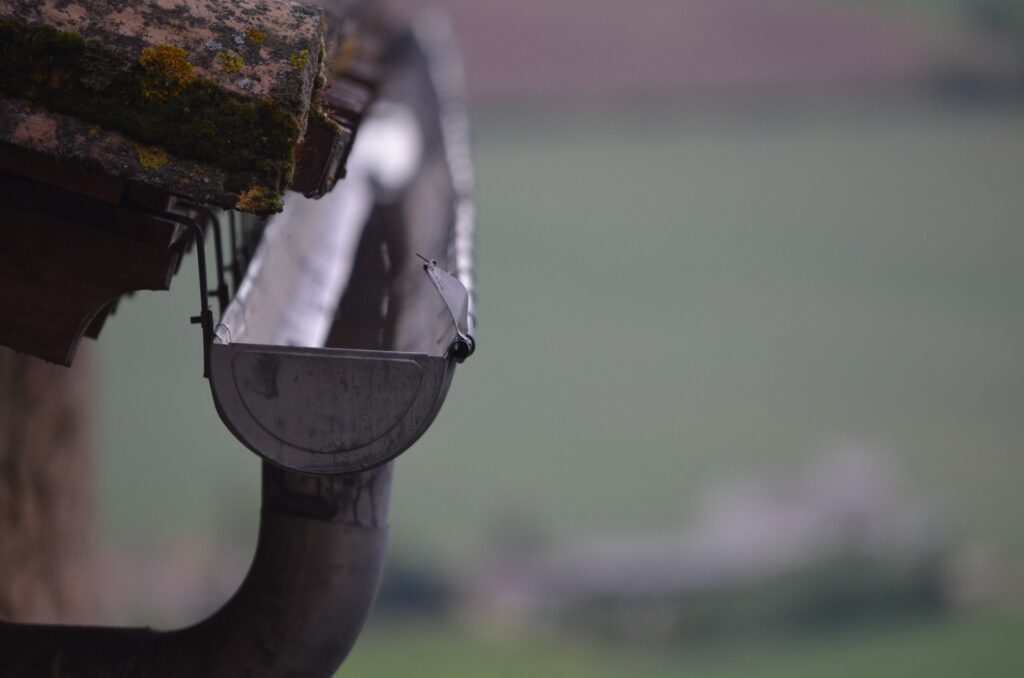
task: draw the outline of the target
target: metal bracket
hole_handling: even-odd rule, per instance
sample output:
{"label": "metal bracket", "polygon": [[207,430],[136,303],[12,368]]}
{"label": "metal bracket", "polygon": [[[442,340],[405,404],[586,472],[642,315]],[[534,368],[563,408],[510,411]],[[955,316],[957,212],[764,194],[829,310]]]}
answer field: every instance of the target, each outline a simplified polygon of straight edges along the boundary
{"label": "metal bracket", "polygon": [[210,369],[210,347],[214,334],[213,313],[209,306],[209,294],[206,264],[205,237],[204,229],[194,219],[181,214],[165,211],[157,211],[137,207],[132,210],[178,223],[190,230],[193,235],[197,255],[199,275],[200,311],[199,315],[191,317],[191,323],[200,325],[202,329],[203,349],[203,376],[209,378]]}
{"label": "metal bracket", "polygon": [[423,267],[431,282],[443,300],[452,318],[456,331],[456,336],[449,348],[449,353],[460,365],[475,352],[475,341],[469,330],[469,311],[470,295],[468,291],[459,280],[443,269],[439,267],[436,260],[429,260],[421,255],[416,254],[424,263]]}

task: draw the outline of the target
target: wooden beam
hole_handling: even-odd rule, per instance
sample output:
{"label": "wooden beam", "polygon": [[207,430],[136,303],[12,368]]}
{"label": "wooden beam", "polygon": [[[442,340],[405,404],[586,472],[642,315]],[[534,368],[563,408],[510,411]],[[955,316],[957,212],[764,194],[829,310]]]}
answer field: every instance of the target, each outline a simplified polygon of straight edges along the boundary
{"label": "wooden beam", "polygon": [[176,224],[148,217],[86,197],[60,192],[47,186],[18,177],[0,174],[0,204],[5,205],[0,217],[0,337],[0,344],[54,363],[71,365],[80,339],[97,315],[123,294],[139,290],[168,290],[180,256],[180,232]]}

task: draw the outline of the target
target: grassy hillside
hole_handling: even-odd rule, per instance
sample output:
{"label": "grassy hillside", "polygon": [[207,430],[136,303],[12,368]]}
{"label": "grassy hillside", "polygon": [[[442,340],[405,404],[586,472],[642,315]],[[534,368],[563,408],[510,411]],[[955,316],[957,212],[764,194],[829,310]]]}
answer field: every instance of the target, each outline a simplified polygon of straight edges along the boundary
{"label": "grassy hillside", "polygon": [[479,131],[481,203],[481,354],[461,375],[441,422],[399,467],[395,519],[395,547],[451,559],[471,551],[508,514],[534,520],[553,536],[677,527],[707,487],[740,473],[786,473],[811,456],[846,442],[873,444],[897,460],[915,492],[949,511],[953,528],[1003,543],[1024,544],[1018,518],[1024,503],[1013,479],[1024,470],[1021,442],[1024,383],[1019,347],[1024,339],[1022,196],[1014,171],[1024,150],[1024,120],[1016,114],[909,109],[845,111],[831,109],[733,114],[686,112],[579,117],[571,114],[482,124]]}
{"label": "grassy hillside", "polygon": [[743,646],[724,646],[673,652],[603,649],[566,643],[525,642],[507,643],[488,642],[455,627],[408,627],[371,629],[338,676],[385,678],[416,675],[425,678],[471,677],[476,678],[519,678],[526,675],[547,678],[621,678],[626,675],[645,678],[803,678],[862,678],[869,675],[890,678],[962,678],[969,675],[990,678],[1016,678],[1024,672],[1024,648],[1019,641],[1024,622],[1020,613],[989,613],[910,627],[869,629],[852,636],[825,637]]}

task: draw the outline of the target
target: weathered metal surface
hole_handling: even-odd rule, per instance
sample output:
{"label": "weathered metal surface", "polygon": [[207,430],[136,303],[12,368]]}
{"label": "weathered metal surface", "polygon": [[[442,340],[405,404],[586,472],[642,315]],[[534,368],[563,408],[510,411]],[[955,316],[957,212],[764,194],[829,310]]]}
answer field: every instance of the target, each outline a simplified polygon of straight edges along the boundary
{"label": "weathered metal surface", "polygon": [[453,191],[454,223],[450,267],[468,292],[465,333],[471,337],[475,334],[476,312],[474,258],[476,211],[475,175],[472,156],[470,127],[466,101],[466,78],[451,19],[443,12],[431,11],[422,15],[416,25],[417,42],[424,51],[438,105],[443,151]]}
{"label": "weathered metal surface", "polygon": [[307,473],[353,473],[387,463],[408,449],[429,427],[440,408],[455,370],[448,358],[386,352],[319,349],[290,349],[277,346],[214,345],[211,350],[211,387],[218,413],[237,438],[260,456],[282,467]]}
{"label": "weathered metal surface", "polygon": [[[299,347],[325,346],[341,294],[352,279],[354,261],[368,220],[373,216],[378,191],[404,191],[420,166],[423,141],[412,112],[402,105],[380,107],[364,124],[357,147],[350,160],[349,178],[320,200],[307,200],[295,194],[286,195],[283,212],[269,220],[249,268],[248,274],[215,330],[218,343],[245,343]],[[361,318],[357,324],[369,326],[370,318]]]}
{"label": "weathered metal surface", "polygon": [[[210,385],[219,415],[240,441],[261,456],[284,467],[310,473],[356,472],[388,462],[409,448],[428,429],[444,400],[455,368],[448,350],[458,333],[455,320],[421,323],[418,331],[426,337],[447,336],[434,355],[378,351],[292,348],[322,345],[352,264],[355,243],[368,212],[372,173],[370,159],[360,156],[354,164],[360,170],[327,202],[299,202],[271,223],[240,292],[217,327],[217,343],[210,348]],[[387,139],[387,128],[371,126],[367,141]],[[372,327],[386,318],[377,310],[359,324]],[[420,288],[429,289],[428,279],[420,273]],[[322,211],[321,218],[310,221],[308,215]],[[367,148],[392,148],[371,143]],[[453,277],[448,284],[460,285]]]}
{"label": "weathered metal surface", "polygon": [[451,354],[457,361],[462,362],[472,355],[475,350],[475,341],[469,330],[469,312],[470,294],[459,280],[444,270],[439,268],[436,261],[430,260],[424,264],[424,269],[443,301],[450,314],[453,328],[453,334],[449,350]]}
{"label": "weathered metal surface", "polygon": [[243,676],[250,678],[330,678],[349,653],[366,619],[379,584],[387,541],[388,507],[392,471],[390,466],[357,476],[310,477],[263,466],[263,500],[256,553],[248,575],[236,595],[212,617],[190,628],[162,633],[147,629],[74,628],[0,623],[0,675],[21,678],[232,678]]}
{"label": "weathered metal surface", "polygon": [[[380,348],[382,339],[397,351],[442,355],[449,353],[456,333],[451,311],[433,285],[424,285],[420,256],[437,261],[441,268],[452,272],[470,293],[465,327],[471,337],[474,329],[474,307],[472,293],[472,244],[475,212],[472,208],[472,166],[468,146],[468,125],[458,117],[464,116],[462,79],[450,25],[435,15],[427,15],[415,26],[415,33],[393,49],[406,55],[408,67],[393,78],[400,81],[391,85],[403,92],[407,108],[417,111],[418,126],[423,140],[423,160],[412,184],[400,194],[388,194],[386,208],[368,225],[355,264],[354,282],[345,293],[331,336],[332,343],[360,348]],[[366,331],[363,323],[351,321],[366,314],[379,313],[385,308],[382,328],[376,333]],[[383,279],[379,286],[361,285],[361,280]],[[406,222],[415,226],[396,229],[393,224]],[[434,332],[423,332],[422,327],[434,327]]]}

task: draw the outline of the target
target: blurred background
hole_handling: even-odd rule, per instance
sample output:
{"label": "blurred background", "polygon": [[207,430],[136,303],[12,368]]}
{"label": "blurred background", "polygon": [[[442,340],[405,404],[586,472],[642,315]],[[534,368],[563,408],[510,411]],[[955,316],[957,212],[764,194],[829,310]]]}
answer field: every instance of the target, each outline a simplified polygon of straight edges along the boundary
{"label": "blurred background", "polygon": [[[447,0],[465,49],[471,91],[479,190],[480,352],[459,376],[437,424],[398,465],[392,512],[391,559],[379,604],[343,675],[387,676],[907,676],[1024,676],[1024,217],[1024,2],[1016,0],[518,0]],[[175,626],[215,609],[239,584],[251,557],[256,533],[259,462],[233,439],[216,416],[201,370],[200,336],[190,324],[196,283],[183,272],[171,294],[140,294],[120,308],[93,352],[100,360],[99,504],[108,622]],[[407,13],[426,3],[393,2]]]}

